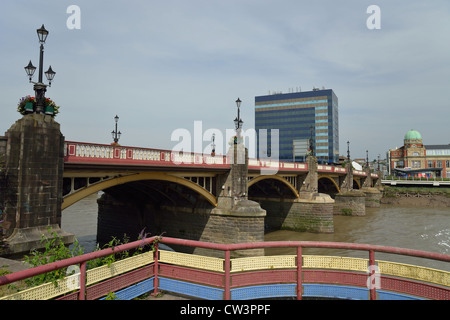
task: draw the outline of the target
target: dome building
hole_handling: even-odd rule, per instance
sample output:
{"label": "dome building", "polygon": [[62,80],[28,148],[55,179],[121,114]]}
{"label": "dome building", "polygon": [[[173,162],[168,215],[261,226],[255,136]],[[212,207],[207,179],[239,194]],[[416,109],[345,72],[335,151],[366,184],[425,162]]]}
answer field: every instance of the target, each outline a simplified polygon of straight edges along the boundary
{"label": "dome building", "polygon": [[424,145],[423,142],[422,136],[417,130],[411,129],[405,135],[402,147],[390,150],[388,154],[390,166],[390,175],[404,175],[420,177],[426,176],[429,177],[439,177],[450,178],[450,144],[444,145]]}
{"label": "dome building", "polygon": [[417,131],[413,129],[410,129],[405,135],[404,141],[405,140],[418,140],[422,141],[422,137],[420,133]]}

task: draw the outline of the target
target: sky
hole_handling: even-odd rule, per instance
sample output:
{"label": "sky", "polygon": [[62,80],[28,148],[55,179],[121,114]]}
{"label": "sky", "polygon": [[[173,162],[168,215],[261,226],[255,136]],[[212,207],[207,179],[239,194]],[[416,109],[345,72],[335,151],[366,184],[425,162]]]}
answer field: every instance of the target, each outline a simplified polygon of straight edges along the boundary
{"label": "sky", "polygon": [[[215,141],[218,151],[226,149],[225,131],[233,129],[237,111],[235,100],[239,97],[242,101],[240,113],[245,130],[254,128],[254,97],[276,91],[286,93],[293,90],[311,91],[313,87],[333,89],[339,100],[339,117],[340,155],[346,155],[349,140],[351,158],[365,158],[368,150],[369,159],[384,158],[388,150],[403,145],[403,137],[408,130],[415,129],[422,134],[424,144],[449,144],[450,91],[450,2],[446,0],[423,1],[347,0],[226,0],[107,1],[85,0],[3,0],[0,15],[0,136],[22,117],[16,110],[21,97],[35,94],[23,68],[31,61],[37,67],[39,63],[39,44],[36,31],[43,23],[49,32],[45,47],[43,70],[50,65],[57,75],[45,94],[61,107],[56,119],[66,140],[110,144],[115,123],[114,116],[119,115],[118,128],[122,134],[119,143],[125,146],[172,149],[183,139],[173,134],[183,129],[191,134],[192,146],[197,140],[205,151],[209,146],[211,129],[222,131],[225,139]],[[378,5],[378,13],[367,8],[372,5]],[[68,10],[74,4],[79,11]]]}

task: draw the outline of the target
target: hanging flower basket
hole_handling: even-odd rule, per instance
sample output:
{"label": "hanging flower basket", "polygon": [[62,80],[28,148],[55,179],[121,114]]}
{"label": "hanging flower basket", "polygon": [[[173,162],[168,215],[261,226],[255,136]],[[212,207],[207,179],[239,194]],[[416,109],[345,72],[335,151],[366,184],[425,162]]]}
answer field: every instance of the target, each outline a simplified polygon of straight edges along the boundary
{"label": "hanging flower basket", "polygon": [[36,101],[35,97],[32,97],[28,95],[20,99],[17,109],[17,111],[23,115],[26,114],[34,112],[35,104],[36,106]]}
{"label": "hanging flower basket", "polygon": [[[36,98],[28,95],[20,99],[17,109],[18,112],[23,115],[33,113],[36,109]],[[54,101],[53,101],[49,98],[45,98],[44,105],[44,112],[46,115],[50,115],[54,118],[59,112],[59,106],[56,105]]]}

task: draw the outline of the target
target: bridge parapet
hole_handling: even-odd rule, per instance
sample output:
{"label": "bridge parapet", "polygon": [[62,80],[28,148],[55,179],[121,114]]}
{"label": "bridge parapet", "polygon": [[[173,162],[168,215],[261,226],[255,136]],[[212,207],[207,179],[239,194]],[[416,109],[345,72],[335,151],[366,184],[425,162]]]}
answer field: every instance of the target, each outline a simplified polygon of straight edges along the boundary
{"label": "bridge parapet", "polygon": [[270,160],[258,159],[249,159],[248,168],[250,170],[261,170],[261,173],[269,175],[275,174],[280,171],[308,172],[308,167],[307,163],[287,162],[283,162]]}
{"label": "bridge parapet", "polygon": [[161,166],[187,166],[210,165],[216,167],[221,167],[228,168],[229,164],[226,156],[217,156],[193,153],[176,152],[167,150],[132,147],[126,146],[97,144],[67,141],[65,144],[65,150],[64,159],[65,163],[82,163],[111,164]]}
{"label": "bridge parapet", "polygon": [[318,165],[317,167],[317,171],[320,172],[336,173],[345,175],[347,173],[347,169],[339,166],[325,165]]}
{"label": "bridge parapet", "polygon": [[362,176],[367,176],[367,173],[365,171],[357,170],[353,170],[353,175]]}
{"label": "bridge parapet", "polygon": [[[225,155],[216,155],[173,151],[169,150],[113,145],[108,145],[92,143],[66,141],[64,151],[64,162],[70,164],[128,165],[144,166],[185,167],[205,167],[221,169],[229,169],[232,162],[231,156]],[[249,159],[248,166],[249,170],[260,170],[264,175],[264,172],[273,173],[276,171],[295,171],[304,172],[308,171],[308,165],[305,163],[283,162],[271,160],[259,159]],[[333,173],[335,169],[330,166]]]}

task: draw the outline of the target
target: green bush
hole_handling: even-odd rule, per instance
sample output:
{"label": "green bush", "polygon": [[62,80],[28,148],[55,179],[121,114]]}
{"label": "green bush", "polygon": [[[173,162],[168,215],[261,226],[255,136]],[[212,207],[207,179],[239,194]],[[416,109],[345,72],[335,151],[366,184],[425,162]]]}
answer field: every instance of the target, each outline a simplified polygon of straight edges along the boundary
{"label": "green bush", "polygon": [[[66,246],[62,238],[56,232],[52,232],[51,227],[48,230],[48,236],[42,234],[41,241],[44,245],[44,249],[38,250],[34,249],[30,251],[30,255],[24,256],[24,261],[33,267],[35,267],[70,258],[79,255],[84,254],[84,250],[82,246],[81,247],[76,239],[72,249]],[[66,274],[67,268],[63,268],[26,279],[25,282],[28,286],[34,286],[49,282],[53,282],[56,284],[57,279],[62,279]]]}
{"label": "green bush", "polygon": [[[65,245],[63,239],[56,232],[52,232],[51,227],[48,230],[48,235],[42,235],[41,241],[44,245],[44,249],[38,250],[34,249],[30,251],[30,255],[25,256],[24,261],[33,267],[39,266],[84,254],[84,249],[76,239],[71,249]],[[104,265],[110,266],[113,262],[118,261],[143,252],[145,248],[143,245],[132,251],[125,251],[114,253],[108,256],[88,261],[86,268],[90,269]],[[56,286],[56,281],[68,275],[66,267],[61,269],[26,279],[25,281],[28,286],[35,286],[49,282],[54,282]],[[101,248],[97,245],[96,251],[108,248],[113,248],[119,245],[128,243],[129,239],[125,234],[124,239],[120,240],[113,237],[112,240]],[[142,232],[139,236],[139,240],[144,240],[147,235]],[[150,249],[154,250],[154,242],[150,247]]]}

